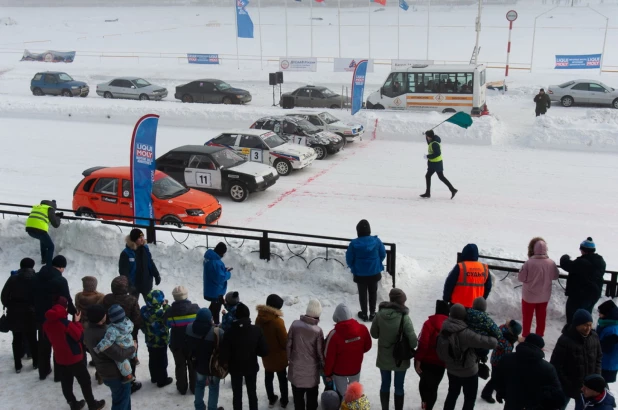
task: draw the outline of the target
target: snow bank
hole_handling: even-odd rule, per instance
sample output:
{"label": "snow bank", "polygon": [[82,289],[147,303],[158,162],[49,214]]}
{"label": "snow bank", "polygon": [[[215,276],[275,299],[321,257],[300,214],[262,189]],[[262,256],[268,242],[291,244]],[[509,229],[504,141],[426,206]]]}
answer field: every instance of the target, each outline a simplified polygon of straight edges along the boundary
{"label": "snow bank", "polygon": [[16,21],[10,17],[3,17],[1,18],[0,19],[0,25],[10,26],[19,24]]}

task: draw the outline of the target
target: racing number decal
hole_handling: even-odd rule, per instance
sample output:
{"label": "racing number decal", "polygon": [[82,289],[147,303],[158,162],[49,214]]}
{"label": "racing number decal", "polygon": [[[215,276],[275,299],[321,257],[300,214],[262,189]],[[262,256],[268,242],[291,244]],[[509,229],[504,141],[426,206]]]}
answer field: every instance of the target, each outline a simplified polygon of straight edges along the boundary
{"label": "racing number decal", "polygon": [[306,146],[307,138],[303,136],[296,136],[296,134],[293,138],[293,142],[296,144],[303,145],[301,146]]}
{"label": "racing number decal", "polygon": [[260,162],[260,164],[263,160],[263,155],[262,150],[258,149],[251,149],[250,154],[250,161],[255,162]]}
{"label": "racing number decal", "polygon": [[196,181],[196,185],[199,187],[210,187],[212,186],[211,175],[210,173],[198,172],[195,173]]}

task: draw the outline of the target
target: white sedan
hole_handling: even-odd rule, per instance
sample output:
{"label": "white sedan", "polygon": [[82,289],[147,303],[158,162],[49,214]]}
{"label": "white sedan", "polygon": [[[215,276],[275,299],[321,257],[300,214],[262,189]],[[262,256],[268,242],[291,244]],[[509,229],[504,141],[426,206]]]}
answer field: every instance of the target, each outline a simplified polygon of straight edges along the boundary
{"label": "white sedan", "polygon": [[610,87],[599,81],[593,80],[574,80],[558,85],[549,85],[547,93],[552,101],[560,102],[565,107],[570,107],[576,104],[605,105],[609,105],[614,108],[618,109],[618,92],[615,88]]}

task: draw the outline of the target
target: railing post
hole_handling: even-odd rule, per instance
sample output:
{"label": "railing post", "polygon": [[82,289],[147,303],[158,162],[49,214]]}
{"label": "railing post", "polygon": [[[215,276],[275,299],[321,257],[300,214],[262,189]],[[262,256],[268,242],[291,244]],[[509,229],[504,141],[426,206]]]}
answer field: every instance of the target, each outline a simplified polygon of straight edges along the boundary
{"label": "railing post", "polygon": [[393,288],[397,287],[396,286],[396,258],[397,254],[396,249],[396,244],[393,243],[391,246],[391,268],[390,266],[393,284]]}
{"label": "railing post", "polygon": [[156,232],[154,219],[150,219],[148,228],[146,229],[146,233],[147,243],[150,244],[156,244]]}
{"label": "railing post", "polygon": [[263,232],[263,236],[261,240],[260,238],[259,245],[259,249],[260,259],[270,261],[270,257],[271,253],[270,248],[270,243],[267,232]]}
{"label": "railing post", "polygon": [[618,273],[612,273],[611,276],[610,285],[609,283],[606,287],[606,296],[608,296],[612,298],[616,297],[618,282]]}

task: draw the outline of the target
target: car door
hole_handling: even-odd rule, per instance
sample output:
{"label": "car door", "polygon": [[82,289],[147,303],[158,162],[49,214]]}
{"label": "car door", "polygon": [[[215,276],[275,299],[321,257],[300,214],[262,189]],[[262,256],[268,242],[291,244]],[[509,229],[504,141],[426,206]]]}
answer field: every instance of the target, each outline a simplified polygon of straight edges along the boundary
{"label": "car door", "polygon": [[120,195],[120,201],[118,209],[118,213],[127,219],[131,219],[134,215],[133,209],[132,194],[132,185],[130,180],[124,179],[122,181],[122,191]]}
{"label": "car door", "polygon": [[196,82],[189,83],[186,88],[188,93],[192,96],[194,102],[198,103],[202,103],[206,102],[205,97],[204,81],[194,81]]}
{"label": "car door", "polygon": [[194,188],[220,190],[222,189],[222,182],[221,171],[208,155],[191,155],[188,165],[184,172],[184,179],[186,186]]}
{"label": "car door", "polygon": [[295,96],[295,106],[300,107],[311,107],[310,103],[311,101],[311,90],[307,88],[300,88]]}
{"label": "car door", "polygon": [[203,102],[208,103],[219,103],[222,101],[217,100],[218,92],[215,87],[213,83],[209,82],[202,82],[203,85],[201,86],[202,90],[202,94]]}
{"label": "car door", "polygon": [[576,103],[589,103],[590,101],[589,83],[577,83],[571,87],[571,92],[574,99]]}
{"label": "car door", "polygon": [[122,87],[126,97],[124,98],[135,99],[139,99],[140,92],[138,89],[137,85],[131,80],[122,80]]}
{"label": "car door", "polygon": [[284,135],[286,139],[294,143],[294,144],[298,144],[303,146],[307,146],[307,138],[298,126],[294,123],[284,119],[282,129],[282,135]]}
{"label": "car door", "polygon": [[178,152],[171,152],[161,157],[157,163],[157,169],[165,173],[183,185],[185,180],[184,175],[184,171],[188,164],[188,159],[190,154],[186,153]]}
{"label": "car door", "polygon": [[[95,184],[92,194],[90,196],[93,205],[93,209],[96,214],[119,215],[120,212],[118,192],[119,188],[118,184],[119,182],[118,178],[100,178]],[[108,219],[117,219],[115,216],[104,216]]]}
{"label": "car door", "polygon": [[248,160],[252,162],[268,163],[269,154],[266,146],[262,141],[260,137],[256,136],[248,135],[241,135],[239,140],[239,144],[240,154]]}
{"label": "car door", "polygon": [[49,73],[45,75],[43,87],[43,92],[46,94],[56,95],[60,95],[60,90],[58,86],[58,79],[56,75],[54,74],[49,74]]}
{"label": "car door", "polygon": [[115,98],[125,98],[123,94],[123,91],[121,86],[123,80],[117,79],[115,79],[108,84],[107,89],[106,91],[110,92]]}
{"label": "car door", "polygon": [[324,96],[321,91],[313,89],[314,90],[311,90],[310,102],[310,106],[313,107],[329,107],[328,102],[324,97]]}
{"label": "car door", "polygon": [[589,93],[590,103],[599,104],[611,104],[607,91],[604,87],[598,84],[594,83],[589,83]]}

